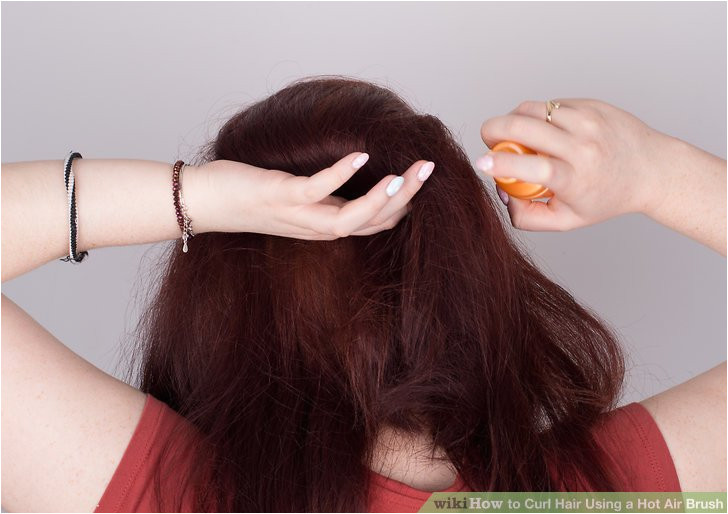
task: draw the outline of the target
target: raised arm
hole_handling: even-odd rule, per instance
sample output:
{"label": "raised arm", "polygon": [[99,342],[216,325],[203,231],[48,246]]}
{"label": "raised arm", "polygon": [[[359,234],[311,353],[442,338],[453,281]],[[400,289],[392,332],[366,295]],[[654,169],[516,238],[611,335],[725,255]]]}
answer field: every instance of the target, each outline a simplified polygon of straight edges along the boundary
{"label": "raised arm", "polygon": [[[627,112],[599,101],[584,99],[564,99],[552,114],[551,124],[546,121],[547,108],[544,102],[525,102],[509,114],[486,120],[481,130],[484,141],[490,146],[499,141],[508,140],[519,142],[545,155],[521,155],[493,152],[478,159],[478,167],[489,176],[510,177],[546,185],[556,194],[546,203],[510,198],[499,190],[514,227],[526,230],[567,230],[592,224],[625,213],[638,212],[726,256],[726,161],[651,128]],[[724,362],[688,381],[641,402],[654,417],[669,447],[684,491],[726,491],[726,366]],[[716,341],[722,348],[726,341]]]}
{"label": "raised arm", "polygon": [[[143,393],[99,370],[67,348],[12,301],[2,295],[2,506],[9,511],[93,511],[119,462],[140,417],[145,398]],[[370,234],[393,226],[407,213],[407,204],[422,184],[417,172],[428,163],[418,161],[399,178],[387,176],[362,197],[346,202],[330,195],[367,161],[360,153],[350,155],[309,178],[228,161],[216,161],[197,168],[189,167],[182,172],[182,190],[194,231],[260,232],[306,239],[331,239],[347,235]],[[172,201],[171,164],[148,161],[78,159],[73,163],[79,216],[78,252],[111,245],[124,245],[169,240],[180,236]],[[61,161],[43,161],[2,165],[2,276],[3,282],[68,253],[68,209]]]}
{"label": "raised arm", "polygon": [[[186,166],[182,174],[182,188],[195,233],[214,231],[266,233],[306,239],[329,239],[351,235],[365,235],[394,226],[407,211],[406,204],[422,182],[416,179],[417,170],[427,163],[418,160],[404,176],[403,193],[394,196],[401,184],[395,175],[386,176],[364,197],[348,202],[329,195],[366,163],[366,154],[356,153],[348,156],[311,177],[298,177],[282,171],[262,169],[230,161],[217,161],[198,167]],[[180,236],[172,203],[171,164],[152,161],[76,159],[73,164],[78,208],[78,252],[108,246],[139,244],[173,239]],[[51,260],[68,255],[68,205],[63,179],[62,161],[37,161],[2,165],[2,281],[11,279]]]}
{"label": "raised arm", "polygon": [[[75,159],[73,163],[79,219],[78,251],[107,246],[148,243],[172,239],[180,235],[172,205],[171,188],[171,166],[166,163],[147,161]],[[6,164],[2,165],[2,281],[11,279],[45,263],[68,255],[68,205],[64,182],[62,161],[37,161]],[[201,196],[204,189],[200,183],[200,168],[187,168],[182,175],[184,197],[201,228],[208,222],[207,210]]]}

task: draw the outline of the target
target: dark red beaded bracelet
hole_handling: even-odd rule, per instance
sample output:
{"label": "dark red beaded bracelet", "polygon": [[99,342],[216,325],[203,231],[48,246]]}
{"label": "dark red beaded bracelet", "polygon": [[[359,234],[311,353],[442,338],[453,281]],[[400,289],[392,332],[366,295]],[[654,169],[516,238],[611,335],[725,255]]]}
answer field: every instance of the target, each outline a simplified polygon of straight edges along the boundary
{"label": "dark red beaded bracelet", "polygon": [[188,248],[187,243],[188,239],[194,237],[192,229],[192,223],[187,213],[182,194],[180,177],[185,163],[181,160],[174,162],[172,178],[173,200],[177,222],[182,232],[183,252],[187,252]]}

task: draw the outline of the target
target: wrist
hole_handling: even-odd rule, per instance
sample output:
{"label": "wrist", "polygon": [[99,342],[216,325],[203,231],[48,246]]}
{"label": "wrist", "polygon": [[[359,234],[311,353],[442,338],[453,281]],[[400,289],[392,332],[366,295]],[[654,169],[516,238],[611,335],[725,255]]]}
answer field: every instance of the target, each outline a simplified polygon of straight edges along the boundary
{"label": "wrist", "polygon": [[643,212],[653,220],[725,255],[726,242],[726,199],[725,195],[726,179],[726,165],[724,160],[688,143],[675,138],[670,138],[670,145],[665,150],[665,158],[660,161],[663,167],[659,197],[654,197]]}
{"label": "wrist", "polygon": [[658,138],[652,152],[648,153],[651,157],[650,161],[644,163],[644,167],[648,170],[646,179],[642,185],[643,194],[637,211],[653,219],[658,220],[662,217],[663,209],[668,209],[674,199],[688,184],[689,179],[688,175],[694,161],[695,147],[677,138],[666,134],[658,133]]}
{"label": "wrist", "polygon": [[209,175],[205,167],[186,165],[184,168],[181,179],[181,186],[182,194],[188,215],[191,221],[192,227],[194,234],[199,234],[215,230],[213,221],[214,217],[212,210],[213,202],[210,201],[210,190]]}

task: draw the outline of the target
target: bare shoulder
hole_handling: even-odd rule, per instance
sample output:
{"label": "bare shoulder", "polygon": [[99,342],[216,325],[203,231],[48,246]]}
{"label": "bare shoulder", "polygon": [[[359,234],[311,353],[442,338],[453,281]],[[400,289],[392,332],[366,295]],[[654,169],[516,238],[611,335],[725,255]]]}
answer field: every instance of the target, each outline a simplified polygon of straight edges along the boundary
{"label": "bare shoulder", "polygon": [[65,346],[14,303],[2,294],[2,505],[8,511],[63,512],[93,511],[120,461],[140,418],[146,398],[145,394],[95,367]]}
{"label": "bare shoulder", "polygon": [[726,363],[724,362],[685,382],[644,400],[640,403],[651,413],[664,437],[672,456],[683,491],[726,491]]}

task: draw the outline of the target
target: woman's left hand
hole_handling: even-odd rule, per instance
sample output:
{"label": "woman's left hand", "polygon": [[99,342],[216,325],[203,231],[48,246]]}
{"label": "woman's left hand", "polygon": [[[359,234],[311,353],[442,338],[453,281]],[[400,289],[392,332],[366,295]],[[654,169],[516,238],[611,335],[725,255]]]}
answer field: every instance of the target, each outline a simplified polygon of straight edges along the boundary
{"label": "woman's left hand", "polygon": [[559,99],[560,108],[552,110],[550,123],[546,119],[546,102],[526,101],[508,114],[489,119],[482,124],[481,135],[488,147],[505,140],[521,143],[540,155],[519,155],[502,152],[491,152],[477,161],[476,166],[486,174],[496,177],[510,177],[548,187],[555,195],[547,203],[509,197],[499,188],[501,199],[506,202],[513,226],[525,230],[567,230],[596,223],[629,212],[651,214],[668,191],[670,175],[668,171],[676,166],[676,151],[681,142],[651,128],[634,116],[618,108],[600,101],[588,99]]}

